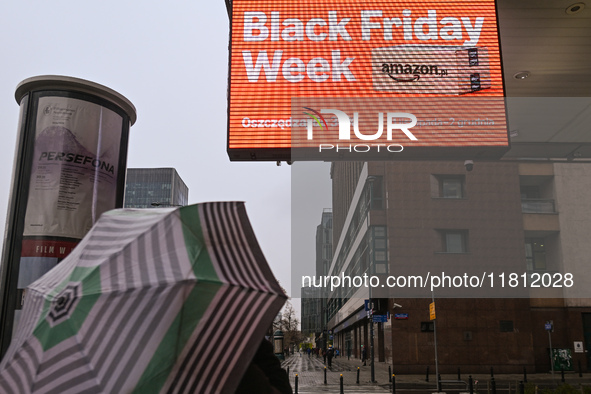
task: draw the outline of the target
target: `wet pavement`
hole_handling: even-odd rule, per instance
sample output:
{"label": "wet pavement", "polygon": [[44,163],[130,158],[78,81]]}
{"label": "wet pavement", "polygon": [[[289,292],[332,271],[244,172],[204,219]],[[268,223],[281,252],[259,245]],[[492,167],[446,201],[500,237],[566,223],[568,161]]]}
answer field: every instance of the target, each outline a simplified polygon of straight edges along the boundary
{"label": "wet pavement", "polygon": [[[322,357],[310,356],[304,354],[300,355],[296,353],[282,362],[282,367],[288,371],[294,394],[297,380],[297,393],[341,393],[341,374],[343,381],[343,393],[392,393],[392,386],[390,380],[390,370],[388,364],[376,362],[374,366],[375,383],[371,383],[371,369],[369,363],[364,367],[359,359],[339,357],[333,359],[331,368],[326,367],[326,385],[325,381],[325,365]],[[432,373],[428,383],[425,375],[395,375],[395,392],[412,394],[433,393],[437,392],[436,378]],[[519,385],[524,379],[523,374],[494,374],[496,392],[500,394],[519,394]],[[459,382],[457,374],[442,374],[442,392],[451,393],[462,393],[469,392],[468,382],[469,374],[461,374]],[[555,387],[561,384],[561,374],[558,372],[553,375],[549,373],[545,374],[527,374],[527,383],[532,383],[541,387]],[[492,394],[491,374],[473,374],[472,376],[475,394]],[[577,388],[582,385],[591,387],[591,373],[583,373],[581,378],[578,372],[565,373],[565,382]]]}

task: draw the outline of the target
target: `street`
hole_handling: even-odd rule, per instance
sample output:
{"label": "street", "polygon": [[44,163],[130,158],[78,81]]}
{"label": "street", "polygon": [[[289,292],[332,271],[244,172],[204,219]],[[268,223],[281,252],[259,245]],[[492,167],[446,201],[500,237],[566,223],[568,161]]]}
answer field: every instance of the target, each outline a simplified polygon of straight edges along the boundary
{"label": "street", "polygon": [[[332,360],[332,368],[326,368],[326,385],[324,381],[324,373],[325,367],[323,358],[305,354],[300,355],[296,353],[282,362],[283,368],[288,371],[291,385],[296,394],[296,374],[297,376],[297,393],[339,393],[341,374],[343,378],[343,393],[392,393],[392,387],[389,381],[389,366],[384,363],[376,363],[374,369],[376,382],[371,384],[371,371],[369,362],[363,367],[359,359],[337,357]],[[485,393],[490,394],[492,390],[492,380],[490,374],[461,374],[459,381],[457,374],[444,374],[442,378],[442,391],[449,393],[464,393],[469,392],[468,383],[470,375],[473,379],[474,393]],[[437,392],[435,375],[431,374],[428,383],[425,375],[401,375],[395,376],[396,392],[419,394]],[[499,394],[519,394],[519,384],[524,380],[524,376],[519,374],[499,374],[494,376],[496,389]],[[528,374],[526,378],[529,383],[541,387],[556,387],[561,384],[561,374],[557,372],[553,376],[549,373]],[[587,373],[582,374],[570,372],[565,374],[565,383],[569,384],[578,390],[583,385],[588,391],[591,386],[591,375]],[[359,367],[359,383],[356,381]]]}

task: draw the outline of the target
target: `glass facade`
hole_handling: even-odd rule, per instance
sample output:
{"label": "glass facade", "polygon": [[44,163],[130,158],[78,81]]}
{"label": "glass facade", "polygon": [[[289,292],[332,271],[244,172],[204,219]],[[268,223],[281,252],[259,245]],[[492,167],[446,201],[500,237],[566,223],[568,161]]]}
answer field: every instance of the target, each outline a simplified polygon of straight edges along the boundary
{"label": "glass facade", "polygon": [[162,207],[183,206],[188,204],[188,188],[174,168],[129,168],[127,171],[124,208],[141,208]]}

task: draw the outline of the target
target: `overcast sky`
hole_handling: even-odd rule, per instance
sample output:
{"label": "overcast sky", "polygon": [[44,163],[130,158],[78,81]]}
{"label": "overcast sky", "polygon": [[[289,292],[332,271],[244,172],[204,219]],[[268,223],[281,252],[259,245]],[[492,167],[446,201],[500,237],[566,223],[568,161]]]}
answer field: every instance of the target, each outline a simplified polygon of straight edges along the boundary
{"label": "overcast sky", "polygon": [[[247,163],[230,162],[226,152],[227,70],[229,23],[224,0],[187,2],[169,1],[122,2],[118,1],[84,2],[67,0],[50,2],[5,2],[0,13],[0,37],[2,56],[0,79],[0,127],[2,134],[0,161],[0,222],[5,223],[13,164],[19,109],[14,97],[16,85],[26,78],[41,75],[64,75],[85,79],[110,87],[127,97],[136,107],[138,118],[130,133],[128,167],[174,167],[188,186],[190,203],[219,200],[237,200],[244,201],[259,242],[278,280],[291,295],[290,247],[291,201],[291,167],[284,164],[279,167],[273,162]],[[320,222],[321,212],[331,201],[325,197],[309,199],[312,222],[310,226],[310,255],[313,259],[315,226]],[[328,168],[325,164],[321,170],[312,172],[328,182]]]}

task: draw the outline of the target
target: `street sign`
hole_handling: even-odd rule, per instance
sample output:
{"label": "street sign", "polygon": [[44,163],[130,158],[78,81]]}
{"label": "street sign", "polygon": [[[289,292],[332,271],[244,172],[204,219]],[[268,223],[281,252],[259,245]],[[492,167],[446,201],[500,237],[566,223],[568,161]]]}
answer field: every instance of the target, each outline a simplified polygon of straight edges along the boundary
{"label": "street sign", "polygon": [[431,302],[429,307],[430,313],[430,320],[435,320],[436,318],[435,306],[435,302]]}
{"label": "street sign", "polygon": [[371,300],[367,299],[365,300],[364,301],[364,305],[365,311],[370,311],[371,307],[370,309],[370,301]]}
{"label": "street sign", "polygon": [[577,353],[584,353],[583,344],[583,342],[581,341],[574,341],[574,352]]}
{"label": "street sign", "polygon": [[373,315],[373,322],[376,323],[385,323],[389,320],[387,320],[387,315]]}
{"label": "street sign", "polygon": [[548,320],[545,324],[545,330],[550,331],[554,330],[553,329],[553,325],[551,321],[549,323]]}
{"label": "street sign", "polygon": [[407,320],[408,318],[408,314],[406,313],[397,313],[399,314],[394,314],[394,319],[397,320]]}

